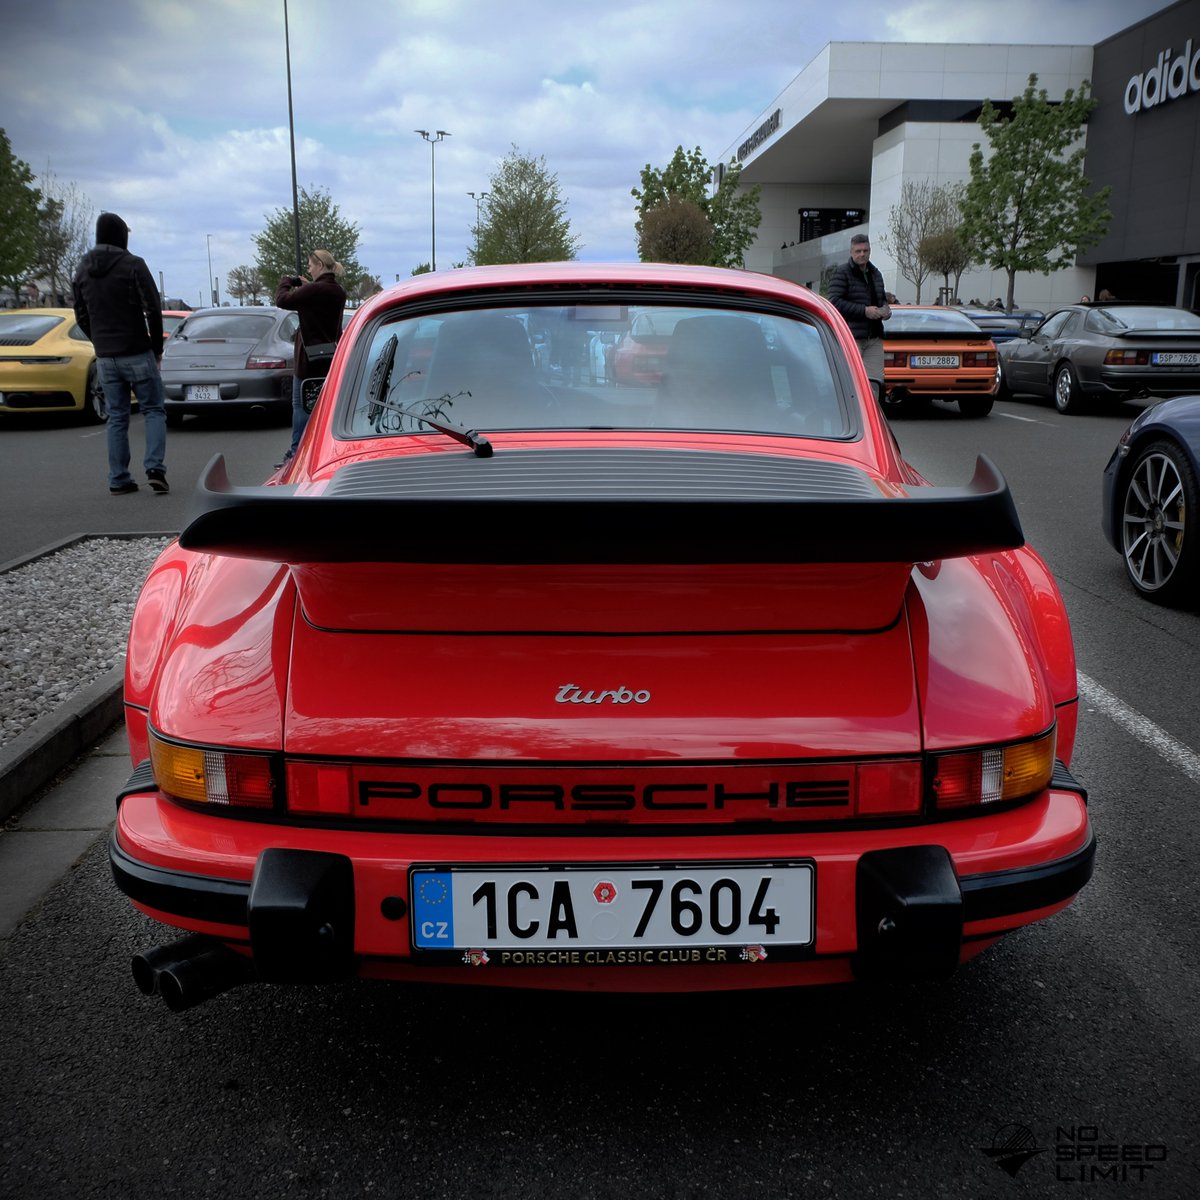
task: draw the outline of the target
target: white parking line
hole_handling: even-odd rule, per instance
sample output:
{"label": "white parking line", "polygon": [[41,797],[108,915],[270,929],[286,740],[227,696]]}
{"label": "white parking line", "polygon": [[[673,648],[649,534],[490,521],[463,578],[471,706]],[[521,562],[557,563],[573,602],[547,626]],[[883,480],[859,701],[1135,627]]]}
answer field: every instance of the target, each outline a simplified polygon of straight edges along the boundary
{"label": "white parking line", "polygon": [[1055,423],[1046,422],[1033,418],[1021,416],[1015,414],[996,411],[994,415],[1005,418],[1030,423],[1035,423],[1047,425],[1051,425]]}
{"label": "white parking line", "polygon": [[1143,715],[1127,706],[1117,697],[1085,674],[1078,672],[1078,684],[1081,697],[1088,705],[1104,714],[1140,741],[1153,749],[1169,763],[1200,786],[1200,756],[1167,733]]}

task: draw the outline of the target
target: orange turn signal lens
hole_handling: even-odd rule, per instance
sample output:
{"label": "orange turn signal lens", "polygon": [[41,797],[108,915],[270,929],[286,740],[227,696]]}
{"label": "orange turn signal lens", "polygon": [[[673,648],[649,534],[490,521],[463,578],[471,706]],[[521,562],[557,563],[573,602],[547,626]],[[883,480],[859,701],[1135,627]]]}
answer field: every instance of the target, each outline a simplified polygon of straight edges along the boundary
{"label": "orange turn signal lens", "polygon": [[266,756],[167,743],[151,733],[149,740],[152,769],[157,786],[169,796],[192,803],[263,809],[272,807],[274,802],[274,778],[271,759]]}
{"label": "orange turn signal lens", "polygon": [[936,810],[958,809],[1020,799],[1035,794],[1049,785],[1054,769],[1056,739],[1055,730],[1038,738],[1001,747],[980,748],[969,751],[935,756],[932,761],[931,789]]}

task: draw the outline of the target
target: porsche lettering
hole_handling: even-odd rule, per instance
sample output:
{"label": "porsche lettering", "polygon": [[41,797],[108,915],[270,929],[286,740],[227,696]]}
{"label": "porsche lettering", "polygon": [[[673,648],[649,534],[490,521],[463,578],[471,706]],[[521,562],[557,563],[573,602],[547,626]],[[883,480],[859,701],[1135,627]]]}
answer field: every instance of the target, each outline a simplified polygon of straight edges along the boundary
{"label": "porsche lettering", "polygon": [[773,810],[821,807],[848,808],[851,799],[849,782],[845,778],[824,780],[788,780],[770,783],[761,788],[742,790],[721,783],[691,782],[636,784],[630,783],[561,785],[554,783],[498,783],[463,781],[435,782],[425,786],[415,781],[359,781],[358,806],[361,815],[371,816],[371,804],[387,806],[387,815],[393,815],[397,801],[436,810],[487,810],[503,812],[525,812],[529,810],[599,812],[706,810],[723,811],[747,805]]}

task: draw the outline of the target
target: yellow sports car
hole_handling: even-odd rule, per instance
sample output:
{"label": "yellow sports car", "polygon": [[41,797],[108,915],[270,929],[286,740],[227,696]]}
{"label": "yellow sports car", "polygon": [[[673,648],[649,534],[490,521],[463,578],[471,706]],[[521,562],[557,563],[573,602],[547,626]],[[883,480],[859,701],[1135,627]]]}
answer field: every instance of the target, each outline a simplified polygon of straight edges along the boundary
{"label": "yellow sports car", "polygon": [[0,414],[32,413],[66,411],[79,413],[84,419],[99,423],[107,422],[107,408],[96,370],[94,347],[76,322],[74,311],[69,308],[0,309]]}

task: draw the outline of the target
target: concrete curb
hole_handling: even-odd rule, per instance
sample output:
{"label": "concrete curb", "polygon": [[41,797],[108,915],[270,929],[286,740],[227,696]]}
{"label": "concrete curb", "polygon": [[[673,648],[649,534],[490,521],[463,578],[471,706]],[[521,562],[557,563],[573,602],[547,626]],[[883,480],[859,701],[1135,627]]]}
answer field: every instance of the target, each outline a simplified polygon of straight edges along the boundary
{"label": "concrete curb", "polygon": [[[11,741],[0,747],[0,821],[4,820],[44,788],[62,771],[122,719],[124,667],[123,660],[91,684],[79,690],[56,712],[41,717]],[[121,532],[71,535],[30,553],[0,564],[0,574],[23,567],[82,541],[94,539],[131,540],[175,537],[175,532]]]}
{"label": "concrete curb", "polygon": [[123,713],[124,663],[119,663],[92,684],[76,693],[60,711],[40,718],[10,742],[0,748],[0,820],[6,819],[23,804],[48,785],[60,772],[121,720]]}

